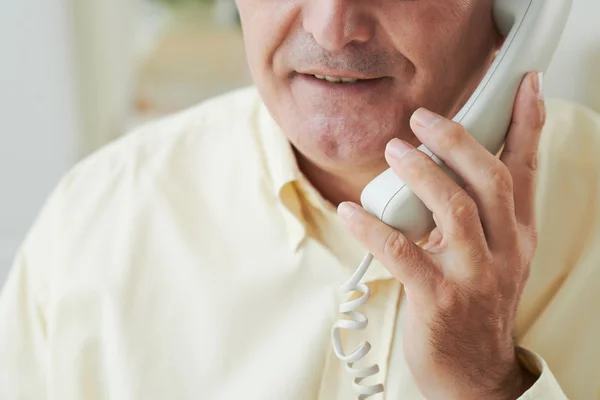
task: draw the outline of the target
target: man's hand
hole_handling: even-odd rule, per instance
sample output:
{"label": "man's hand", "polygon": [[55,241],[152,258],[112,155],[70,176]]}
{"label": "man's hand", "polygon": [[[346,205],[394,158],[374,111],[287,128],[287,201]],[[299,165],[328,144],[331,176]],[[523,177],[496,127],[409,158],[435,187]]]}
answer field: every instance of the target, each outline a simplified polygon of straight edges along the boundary
{"label": "man's hand", "polygon": [[517,399],[533,382],[533,378],[517,363],[512,333],[513,322],[537,244],[534,204],[537,148],[545,117],[541,77],[529,73],[521,85],[514,109],[513,118],[501,159],[491,154],[475,141],[462,126],[423,109],[418,110],[412,117],[411,126],[417,138],[459,175],[466,182],[463,190],[428,157],[402,140],[394,139],[387,146],[386,159],[393,170],[433,212],[437,227],[431,235],[428,243],[421,248],[353,203],[340,204],[339,214],[348,229],[404,285],[407,296],[404,345],[407,362],[422,393],[429,399]]}

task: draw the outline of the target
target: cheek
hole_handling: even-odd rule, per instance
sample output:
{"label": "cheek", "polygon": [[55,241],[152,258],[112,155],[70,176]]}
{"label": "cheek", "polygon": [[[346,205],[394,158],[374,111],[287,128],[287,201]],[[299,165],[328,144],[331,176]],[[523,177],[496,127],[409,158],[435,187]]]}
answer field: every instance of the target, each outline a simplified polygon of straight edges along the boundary
{"label": "cheek", "polygon": [[263,0],[237,0],[243,30],[243,34],[249,66],[256,79],[261,79],[261,76],[272,73],[273,65],[273,56],[277,49],[282,43],[299,12],[295,1]]}
{"label": "cheek", "polygon": [[[445,0],[449,6],[441,6],[440,2],[432,1],[429,5],[424,2],[419,6],[412,9],[405,8],[403,15],[386,19],[386,28],[390,42],[415,65],[415,73],[409,96],[411,103],[427,107],[435,111],[446,115],[453,109],[453,105],[466,83],[465,78],[472,71],[470,66],[474,59],[473,55],[468,57],[464,50],[472,47],[469,38],[474,35],[469,33],[470,20],[468,2],[451,0]],[[402,25],[393,21],[402,19]]]}

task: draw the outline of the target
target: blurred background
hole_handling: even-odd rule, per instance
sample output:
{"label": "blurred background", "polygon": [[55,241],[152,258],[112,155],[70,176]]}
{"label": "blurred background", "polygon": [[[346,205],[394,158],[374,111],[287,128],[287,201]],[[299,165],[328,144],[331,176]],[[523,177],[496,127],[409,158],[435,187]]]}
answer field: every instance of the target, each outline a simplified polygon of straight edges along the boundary
{"label": "blurred background", "polygon": [[[246,65],[241,29],[233,0],[8,0],[3,2],[0,17],[0,111],[2,126],[0,133],[0,288],[13,261],[16,250],[48,195],[63,174],[77,161],[138,125],[190,106],[210,97],[252,83]],[[574,12],[546,79],[547,96],[566,98],[586,105],[600,112],[600,26],[597,21],[600,10],[600,0],[575,0]]]}

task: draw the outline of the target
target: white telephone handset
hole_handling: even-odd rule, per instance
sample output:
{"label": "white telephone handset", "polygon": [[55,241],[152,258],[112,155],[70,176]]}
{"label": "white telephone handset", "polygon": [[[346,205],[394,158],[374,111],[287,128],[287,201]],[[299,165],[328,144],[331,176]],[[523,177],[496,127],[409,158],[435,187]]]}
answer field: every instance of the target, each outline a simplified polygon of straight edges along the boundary
{"label": "white telephone handset", "polygon": [[[505,40],[493,63],[470,99],[453,119],[465,127],[468,132],[491,153],[497,154],[504,142],[511,119],[515,98],[524,75],[529,72],[545,72],[556,49],[572,7],[572,0],[495,0],[493,8],[495,22]],[[365,209],[415,242],[422,240],[434,227],[432,213],[414,193],[389,168],[368,184],[362,192],[361,203]],[[340,305],[340,312],[352,318],[339,320],[332,329],[332,337],[335,354],[346,363],[348,373],[353,377],[358,400],[362,400],[383,391],[383,385],[361,386],[361,380],[378,373],[378,365],[365,368],[356,368],[352,365],[363,358],[370,350],[370,344],[365,342],[349,354],[345,354],[341,344],[340,329],[361,330],[367,326],[367,318],[356,310],[366,303],[369,297],[369,288],[360,282],[373,257],[369,253],[349,281],[342,286],[342,292],[357,291],[363,293],[362,297]],[[460,183],[455,173],[423,145],[418,148],[427,154],[454,179]]]}
{"label": "white telephone handset", "polygon": [[[465,127],[470,134],[489,151],[495,154],[501,149],[510,123],[516,94],[522,79],[527,72],[541,72],[545,71],[554,53],[570,11],[572,0],[495,0],[494,5],[494,14],[496,23],[500,31],[505,37],[505,42],[487,73],[470,99],[453,119]],[[433,228],[432,214],[421,201],[389,168],[367,185],[361,194],[361,203],[366,210],[377,216],[380,220],[402,232],[408,238],[416,242],[424,238]],[[427,154],[450,175],[456,178],[453,172],[424,146],[418,148]]]}

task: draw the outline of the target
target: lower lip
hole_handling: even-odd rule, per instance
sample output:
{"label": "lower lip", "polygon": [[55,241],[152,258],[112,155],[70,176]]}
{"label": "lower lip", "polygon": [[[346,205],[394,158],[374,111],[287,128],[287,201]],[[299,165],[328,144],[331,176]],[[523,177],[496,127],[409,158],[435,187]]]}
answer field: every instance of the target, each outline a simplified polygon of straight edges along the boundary
{"label": "lower lip", "polygon": [[391,78],[381,78],[365,80],[360,80],[354,83],[333,83],[326,80],[319,79],[311,75],[303,74],[299,74],[294,77],[299,83],[312,89],[320,91],[324,94],[329,96],[342,95],[358,95],[372,93],[380,91],[385,86],[389,86],[389,82]]}

